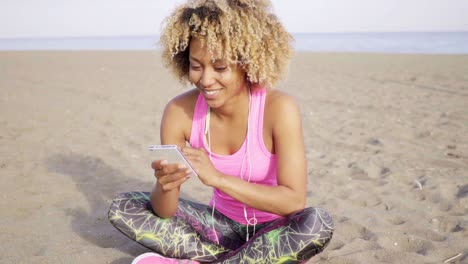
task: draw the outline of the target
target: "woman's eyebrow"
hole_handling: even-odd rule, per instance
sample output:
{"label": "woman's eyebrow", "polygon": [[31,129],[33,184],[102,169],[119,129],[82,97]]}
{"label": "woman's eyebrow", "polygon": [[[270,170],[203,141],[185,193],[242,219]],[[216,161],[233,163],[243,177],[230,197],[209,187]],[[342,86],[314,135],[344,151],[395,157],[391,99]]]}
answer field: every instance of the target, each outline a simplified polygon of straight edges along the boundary
{"label": "woman's eyebrow", "polygon": [[[211,62],[214,64],[227,64],[227,62],[225,60],[221,59],[216,59]],[[191,56],[189,56],[189,60],[196,61],[194,62],[201,63],[201,61],[195,57]]]}
{"label": "woman's eyebrow", "polygon": [[201,62],[196,58],[191,56],[189,56],[189,60],[193,60],[197,62]]}
{"label": "woman's eyebrow", "polygon": [[215,64],[219,64],[217,63],[223,64],[227,64],[225,60],[221,59],[217,59],[212,62]]}

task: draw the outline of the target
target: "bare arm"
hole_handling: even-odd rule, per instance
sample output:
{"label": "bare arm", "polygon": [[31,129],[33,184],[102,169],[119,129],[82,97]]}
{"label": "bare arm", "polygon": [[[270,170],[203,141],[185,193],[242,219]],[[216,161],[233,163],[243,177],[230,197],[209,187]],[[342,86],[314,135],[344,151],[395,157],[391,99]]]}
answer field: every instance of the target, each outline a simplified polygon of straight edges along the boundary
{"label": "bare arm", "polygon": [[[177,209],[180,190],[180,186],[188,179],[188,173],[185,168],[174,164],[170,165],[160,160],[156,160],[152,164],[157,180],[150,195],[152,208],[157,215],[164,218],[172,217]],[[160,128],[160,134],[161,144],[174,144],[184,148],[186,140],[186,128],[191,119],[187,114],[187,109],[191,107],[189,101],[190,94],[186,93],[176,98],[169,102],[164,111]]]}

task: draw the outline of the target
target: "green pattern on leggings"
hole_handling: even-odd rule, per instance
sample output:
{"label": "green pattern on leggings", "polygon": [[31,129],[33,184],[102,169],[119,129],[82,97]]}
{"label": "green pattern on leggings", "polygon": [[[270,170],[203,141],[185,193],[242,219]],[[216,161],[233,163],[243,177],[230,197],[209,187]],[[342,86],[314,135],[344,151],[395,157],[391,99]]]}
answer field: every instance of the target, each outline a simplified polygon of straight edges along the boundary
{"label": "green pattern on leggings", "polygon": [[[109,213],[109,220],[116,228],[129,237],[146,247],[165,256],[181,259],[192,259],[200,262],[217,263],[297,263],[307,260],[324,249],[331,239],[333,232],[333,222],[327,212],[319,208],[307,208],[303,211],[287,218],[282,218],[255,226],[257,232],[253,234],[253,227],[249,228],[250,241],[246,242],[247,230],[246,226],[240,224],[224,216],[216,210],[212,217],[212,207],[191,201],[180,199],[178,209],[174,217],[166,219],[159,218],[151,210],[149,204],[149,193],[143,192],[130,192],[121,194],[113,200]],[[219,239],[220,244],[214,243],[216,235]]]}

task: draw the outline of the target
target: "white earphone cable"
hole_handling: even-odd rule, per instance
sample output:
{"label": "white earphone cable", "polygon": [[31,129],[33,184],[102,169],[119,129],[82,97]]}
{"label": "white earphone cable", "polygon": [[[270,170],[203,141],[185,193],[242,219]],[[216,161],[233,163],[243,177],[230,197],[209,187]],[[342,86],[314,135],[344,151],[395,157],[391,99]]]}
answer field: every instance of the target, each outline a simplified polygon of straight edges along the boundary
{"label": "white earphone cable", "polygon": [[[211,140],[210,127],[210,107],[208,107],[205,123],[205,129],[204,134],[207,135],[208,152],[210,161],[212,162]],[[212,229],[217,243],[219,244],[219,239],[214,226],[214,215],[216,204],[216,195],[213,195],[213,205],[211,214],[212,222]]]}

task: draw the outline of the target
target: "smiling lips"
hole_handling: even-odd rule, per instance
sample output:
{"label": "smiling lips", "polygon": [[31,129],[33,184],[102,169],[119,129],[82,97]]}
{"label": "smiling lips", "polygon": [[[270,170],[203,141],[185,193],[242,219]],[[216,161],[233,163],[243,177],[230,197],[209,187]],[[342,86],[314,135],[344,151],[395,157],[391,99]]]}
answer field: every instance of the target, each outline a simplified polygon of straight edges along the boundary
{"label": "smiling lips", "polygon": [[216,89],[218,90],[203,90],[203,93],[206,95],[207,99],[211,99],[215,98],[218,93],[219,93],[220,89]]}

